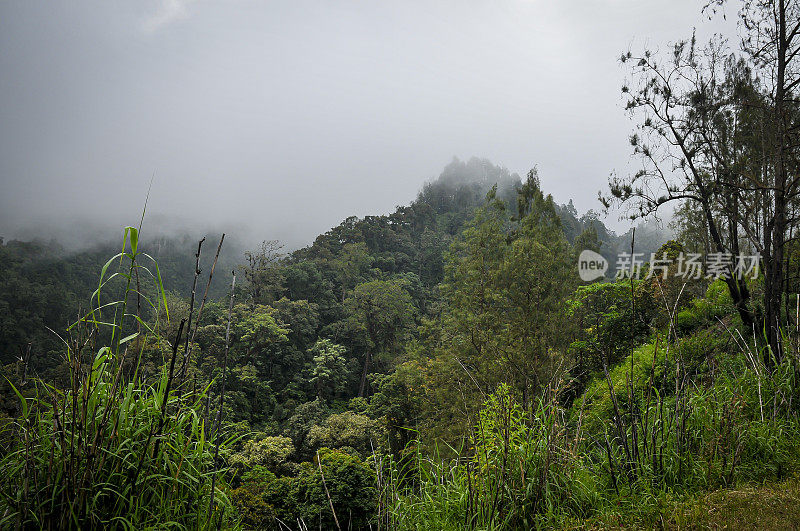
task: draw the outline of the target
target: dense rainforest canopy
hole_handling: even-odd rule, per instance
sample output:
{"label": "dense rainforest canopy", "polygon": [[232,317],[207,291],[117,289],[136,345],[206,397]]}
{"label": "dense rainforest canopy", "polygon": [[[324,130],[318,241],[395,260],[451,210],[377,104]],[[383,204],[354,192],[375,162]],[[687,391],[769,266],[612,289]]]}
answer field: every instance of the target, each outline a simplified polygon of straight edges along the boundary
{"label": "dense rainforest canopy", "polygon": [[[580,216],[572,204],[556,205],[533,168],[523,178],[483,159],[454,160],[409,203],[386,215],[347,218],[304,248],[289,250],[273,239],[245,249],[226,234],[148,238],[146,227],[125,227],[122,241],[81,251],[60,248],[56,242],[2,242],[0,253],[0,528],[155,527],[277,529],[493,529],[722,526],[784,527],[798,523],[796,509],[764,510],[775,505],[800,506],[800,357],[798,267],[798,112],[800,7],[793,2],[746,1],[740,7],[742,47],[734,52],[723,40],[677,42],[666,54],[626,52],[620,60],[632,70],[622,90],[636,127],[630,146],[643,167],[631,175],[613,176],[600,202],[621,207],[642,223],[621,237],[608,230],[595,211]],[[604,277],[583,280],[579,274],[585,252],[608,267]],[[672,202],[677,206],[670,227],[660,227],[651,217]],[[721,7],[723,1],[708,3],[705,14]],[[756,257],[747,269],[741,257]]]}

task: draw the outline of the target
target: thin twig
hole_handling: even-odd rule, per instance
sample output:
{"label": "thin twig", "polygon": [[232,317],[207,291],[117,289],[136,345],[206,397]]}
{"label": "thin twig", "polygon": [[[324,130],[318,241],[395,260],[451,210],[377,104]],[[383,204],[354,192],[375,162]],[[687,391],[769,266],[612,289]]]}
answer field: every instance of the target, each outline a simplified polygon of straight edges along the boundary
{"label": "thin twig", "polygon": [[186,372],[188,369],[188,361],[192,352],[194,343],[194,339],[200,324],[204,307],[206,303],[210,287],[222,246],[225,235],[224,232],[221,237],[209,275],[207,283],[195,323],[194,329],[189,329],[191,332],[191,338],[188,337],[188,330],[187,333],[187,343],[183,365],[181,373],[181,380],[186,377]]}
{"label": "thin twig", "polygon": [[236,275],[234,270],[232,276],[231,292],[225,340],[225,349],[223,358],[222,377],[219,405],[216,422],[215,435],[215,449],[213,462],[214,470],[211,487],[211,495],[208,518],[210,519],[214,509],[215,501],[215,491],[217,476],[217,464],[219,452],[219,434],[221,425],[224,402],[227,362],[230,340],[229,342],[232,317],[232,311],[234,300]]}
{"label": "thin twig", "polygon": [[179,379],[183,380],[187,366],[187,362],[189,350],[190,333],[192,325],[192,321],[197,282],[199,276],[201,272],[200,265],[200,261],[202,245],[205,240],[204,236],[198,243],[197,251],[195,255],[196,261],[192,288],[188,318],[188,325],[183,359],[181,367],[179,371]]}
{"label": "thin twig", "polygon": [[326,481],[324,475],[321,465],[321,460],[319,455],[319,451],[317,451],[317,461],[321,476],[324,488],[336,525],[337,529],[341,530],[341,528],[337,517],[335,511],[329,491],[327,487]]}

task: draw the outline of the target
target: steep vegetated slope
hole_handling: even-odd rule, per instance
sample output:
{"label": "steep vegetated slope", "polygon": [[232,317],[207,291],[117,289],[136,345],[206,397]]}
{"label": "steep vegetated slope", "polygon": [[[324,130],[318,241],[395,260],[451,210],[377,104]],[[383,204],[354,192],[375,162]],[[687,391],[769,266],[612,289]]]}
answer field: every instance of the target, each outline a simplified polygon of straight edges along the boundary
{"label": "steep vegetated slope", "polygon": [[[114,487],[130,507],[131,522],[152,523],[159,517],[211,527],[212,516],[246,528],[319,527],[410,529],[514,529],[553,526],[601,526],[626,521],[642,527],[686,521],[681,508],[709,490],[783,478],[798,470],[796,338],[788,336],[768,369],[763,343],[745,331],[724,283],[708,277],[687,281],[678,274],[683,245],[652,226],[637,227],[635,251],[667,257],[668,276],[648,275],[648,265],[639,279],[582,283],[577,275],[577,255],[584,248],[599,250],[614,266],[617,252],[630,251],[632,233],[615,236],[591,213],[579,218],[571,204],[559,206],[543,191],[534,170],[523,179],[484,160],[453,161],[413,202],[388,215],[347,219],[304,248],[288,253],[271,240],[243,254],[232,298],[223,297],[231,277],[215,273],[211,298],[203,304],[202,296],[216,241],[206,240],[195,299],[190,297],[197,243],[188,239],[141,242],[142,251],[153,246],[163,280],[153,288],[130,289],[139,282],[113,261],[104,274],[121,273],[102,290],[120,289],[129,310],[113,328],[89,310],[116,299],[90,298],[108,255],[59,256],[37,244],[10,242],[2,247],[3,345],[3,456],[15,479],[31,477],[25,459],[72,474],[72,465],[54,468],[48,457],[68,447],[47,445],[75,427],[60,421],[71,400],[97,386],[102,392],[87,410],[115,421],[83,424],[109,453]],[[143,448],[142,468],[166,459],[177,479],[183,466],[176,444],[194,448],[187,477],[198,489],[153,491],[149,499],[132,499],[131,477],[139,477],[117,445],[116,422]],[[50,484],[32,496],[6,484],[0,502],[5,514],[30,522],[57,518]],[[147,512],[147,504],[163,495],[189,499],[195,511],[188,516]],[[80,505],[81,515],[97,512],[96,525],[125,513],[109,490],[107,504]],[[57,322],[82,305],[87,336]],[[46,334],[45,324],[62,333],[71,347],[70,355]],[[120,414],[114,403],[137,404],[138,415]],[[86,458],[77,469],[94,471],[98,463]],[[752,294],[761,289],[757,278],[748,280]],[[79,357],[81,336],[92,346]],[[33,380],[37,374],[55,387]]]}

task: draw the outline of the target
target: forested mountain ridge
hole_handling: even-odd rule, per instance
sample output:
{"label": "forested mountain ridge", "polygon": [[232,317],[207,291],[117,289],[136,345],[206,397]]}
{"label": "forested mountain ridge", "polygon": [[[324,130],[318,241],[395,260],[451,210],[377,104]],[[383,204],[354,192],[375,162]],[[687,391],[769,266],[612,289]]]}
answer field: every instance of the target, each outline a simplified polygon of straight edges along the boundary
{"label": "forested mountain ridge", "polygon": [[[290,260],[298,262],[318,256],[323,257],[336,256],[346,244],[364,243],[371,254],[378,258],[378,268],[388,273],[401,271],[416,272],[428,287],[441,282],[443,270],[437,259],[425,269],[425,252],[434,257],[439,256],[462,230],[478,208],[484,204],[487,194],[493,186],[497,187],[496,196],[505,203],[510,214],[517,208],[517,192],[522,185],[521,177],[484,159],[473,158],[466,162],[455,159],[443,171],[438,178],[426,184],[411,205],[398,207],[394,213],[382,216],[368,216],[362,219],[351,217],[338,226],[318,237],[312,245],[291,253]],[[565,235],[571,243],[590,227],[596,231],[601,253],[610,263],[609,279],[613,277],[617,254],[621,252],[630,252],[633,229],[620,236],[605,227],[598,213],[591,211],[581,217],[570,201],[567,205],[555,206]],[[670,232],[662,229],[654,222],[638,225],[634,250],[646,259],[670,238]],[[380,260],[381,255],[387,257],[396,252],[400,260],[387,263]],[[439,243],[435,247],[431,239],[435,236]],[[385,238],[387,231],[392,231],[393,235]]]}
{"label": "forested mountain ridge", "polygon": [[[348,218],[338,226],[321,235],[309,246],[284,255],[279,242],[269,242],[275,255],[265,258],[279,260],[287,266],[285,284],[261,302],[270,302],[284,296],[292,300],[306,300],[324,307],[337,298],[313,283],[321,268],[334,293],[341,293],[346,273],[333,271],[330,261],[338,258],[337,267],[349,260],[368,259],[357,255],[364,244],[370,263],[364,267],[384,275],[413,274],[414,281],[429,289],[443,281],[444,253],[484,201],[489,190],[496,185],[498,197],[511,209],[515,208],[517,190],[521,185],[520,177],[483,159],[474,158],[465,162],[454,159],[437,178],[426,184],[413,202],[387,215]],[[108,258],[119,251],[117,241],[97,242],[88,248],[76,251],[65,248],[57,241],[36,240],[27,242],[12,240],[0,244],[0,306],[5,314],[4,325],[0,332],[0,363],[10,363],[24,353],[31,343],[31,367],[38,369],[50,366],[53,360],[44,361],[49,352],[58,352],[60,342],[45,326],[59,332],[76,320],[79,307],[85,307],[88,296],[97,288],[97,274]],[[180,297],[188,297],[191,289],[197,240],[189,235],[162,236],[147,240],[147,251],[158,261],[166,290]],[[630,252],[630,232],[620,237],[608,230],[592,211],[580,218],[571,203],[557,208],[567,238],[572,243],[590,224],[596,231],[601,244],[600,252],[610,263],[609,276],[613,276],[617,253],[624,251]],[[231,270],[247,261],[242,244],[236,241],[235,235],[228,234],[219,261],[216,280],[210,285],[210,299],[220,299],[225,294]],[[642,226],[637,233],[636,251],[648,255],[667,239],[663,232]],[[211,265],[211,247],[218,239],[218,235],[208,234],[200,269],[207,271]],[[417,292],[416,306],[424,309],[429,302]],[[250,252],[248,256],[264,258],[262,249]]]}
{"label": "forested mountain ridge", "polygon": [[[465,237],[480,217],[489,214],[495,224],[496,252],[503,252],[519,236],[521,199],[539,202],[538,208],[548,217],[549,242],[562,242],[562,260],[575,258],[566,247],[583,237],[591,248],[597,248],[609,259],[612,277],[616,251],[630,245],[630,234],[616,237],[592,212],[579,219],[572,205],[559,206],[541,193],[534,169],[523,182],[519,176],[479,158],[464,162],[454,159],[436,179],[426,184],[413,202],[388,215],[351,217],[315,239],[311,245],[285,254],[279,241],[265,241],[257,249],[236,252],[236,241],[227,235],[213,281],[209,285],[209,303],[193,339],[196,343],[186,371],[207,383],[217,377],[224,344],[225,293],[232,268],[241,276],[236,289],[235,323],[232,332],[233,374],[229,375],[227,420],[266,434],[290,434],[298,458],[307,457],[316,445],[308,445],[310,429],[338,411],[357,412],[369,435],[379,428],[375,420],[396,409],[398,396],[385,395],[411,385],[399,382],[410,365],[395,374],[397,368],[421,355],[430,356],[442,339],[438,329],[455,316],[448,313],[453,281],[445,282],[447,266],[465,253]],[[5,309],[0,343],[6,372],[53,379],[64,371],[62,338],[67,328],[96,304],[88,298],[98,287],[98,273],[109,257],[120,251],[115,243],[104,244],[73,254],[54,243],[11,241],[0,247],[0,304]],[[189,314],[197,241],[187,236],[145,240],[143,250],[157,259],[173,324]],[[423,413],[418,403],[391,414],[398,416],[388,426],[388,445],[396,452],[409,442],[409,429]],[[208,235],[200,252],[201,275],[195,293],[197,311],[218,239]],[[144,374],[157,372],[161,356],[149,347],[142,358]],[[659,232],[650,230],[650,249],[657,250]],[[566,272],[574,262],[558,266]],[[365,451],[364,440],[354,445]]]}
{"label": "forested mountain ridge", "polygon": [[[493,528],[525,528],[571,522],[586,515],[606,519],[618,506],[622,489],[641,489],[658,481],[666,489],[699,484],[727,485],[754,478],[781,478],[800,452],[799,438],[775,438],[797,428],[787,415],[793,376],[788,356],[768,378],[752,356],[736,351],[758,347],[731,342],[728,329],[741,327],[723,282],[704,277],[681,284],[677,271],[683,246],[650,224],[637,226],[635,252],[665,256],[672,276],[648,275],[619,282],[581,283],[576,266],[580,250],[598,249],[614,267],[617,252],[629,252],[633,231],[617,237],[592,212],[579,218],[571,204],[560,206],[543,191],[535,169],[523,179],[482,159],[454,161],[409,204],[388,215],[348,218],[306,247],[285,253],[279,242],[269,241],[242,253],[238,264],[227,254],[208,278],[218,239],[209,235],[200,248],[193,238],[139,240],[138,230],[126,228],[123,254],[103,266],[119,249],[102,247],[84,255],[59,255],[38,243],[10,242],[2,247],[5,346],[2,391],[2,425],[13,431],[24,427],[42,390],[87,401],[76,413],[95,420],[64,425],[81,432],[79,465],[107,475],[114,491],[133,497],[141,470],[172,469],[167,492],[147,494],[190,500],[191,513],[135,516],[138,522],[209,521],[211,514],[233,527],[278,529],[288,520],[334,528],[345,513],[349,528],[463,527],[464,514]],[[38,433],[16,451],[34,452],[43,467],[56,467],[47,456],[66,447],[47,434],[65,413],[39,406]],[[36,519],[63,523],[63,513],[48,509],[49,492],[63,488],[37,478],[41,488],[24,497],[26,504],[42,504]],[[48,319],[60,319],[71,303],[77,325],[64,335],[69,351],[42,336]],[[115,435],[118,423],[131,433],[146,434],[136,466],[131,466],[126,438]],[[122,506],[86,502],[79,518],[102,514],[131,517]],[[28,473],[11,451],[9,485]],[[775,394],[771,418],[754,389]],[[86,475],[69,492],[91,492],[95,487]],[[99,441],[110,460],[93,461],[93,440]],[[747,410],[734,419],[727,404],[732,400]],[[237,280],[231,293],[225,270],[235,269]],[[131,377],[145,392],[117,384]],[[87,300],[98,289],[116,294]],[[154,247],[159,269],[144,253]],[[202,299],[209,279],[213,297]],[[708,403],[709,392],[725,398]],[[195,259],[203,264],[195,278]]]}
{"label": "forested mountain ridge", "polygon": [[[620,212],[640,225],[618,236],[592,210],[580,216],[571,200],[558,205],[534,167],[522,177],[483,159],[454,160],[409,203],[381,215],[347,218],[298,250],[269,239],[243,248],[232,234],[162,236],[156,223],[121,227],[119,240],[79,251],[49,241],[0,243],[0,529],[108,529],[439,530],[799,528],[800,524],[800,127],[800,0],[710,0],[698,15],[711,20],[734,8],[740,40],[695,31],[661,49],[626,50],[618,59],[628,73],[620,89],[631,124],[629,164],[613,172],[598,198],[604,212]],[[488,50],[504,41],[521,50],[534,34],[517,20],[496,40],[490,11],[469,7],[480,24],[447,32],[414,16],[407,28],[437,32],[423,52],[470,74],[469,83],[453,83],[444,70],[434,72],[444,91],[406,91],[389,76],[354,76],[375,98],[342,99],[343,90],[331,91],[357,135],[323,105],[293,105],[251,75],[234,103],[198,115],[209,128],[175,138],[181,149],[136,150],[123,141],[89,161],[59,134],[40,135],[35,113],[8,129],[30,152],[10,166],[10,176],[34,176],[47,167],[32,159],[57,154],[58,185],[40,195],[10,186],[13,195],[42,205],[65,185],[85,199],[94,191],[71,180],[79,171],[129,163],[127,152],[176,170],[159,152],[180,158],[212,143],[220,165],[186,173],[192,186],[166,199],[178,215],[196,191],[210,196],[209,220],[248,191],[251,220],[264,204],[255,187],[226,186],[231,195],[215,194],[215,167],[245,174],[265,147],[258,122],[279,136],[281,153],[253,171],[288,178],[341,167],[351,155],[324,141],[326,124],[347,142],[371,134],[360,153],[378,156],[388,177],[389,147],[374,119],[403,134],[414,129],[429,156],[442,133],[471,126],[470,135],[507,129],[497,153],[528,149],[590,155],[597,133],[616,130],[612,123],[588,124],[589,112],[603,107],[602,90],[576,105],[540,89],[604,87],[597,70],[569,72],[596,78],[560,84],[567,45],[533,85],[501,77],[519,74],[511,54]],[[329,75],[325,60],[346,68],[341,53],[362,42],[354,22],[352,9],[341,16],[303,18],[349,34],[332,48],[324,30],[325,55],[319,63],[304,43],[301,52],[319,82]],[[172,2],[158,18],[182,38],[162,40],[164,28],[151,28],[139,45],[180,43],[181,79],[207,59],[185,62],[195,8]],[[352,64],[372,68],[371,52],[392,53],[380,64],[406,76],[420,65],[381,40]],[[222,83],[181,83],[180,116],[235,79],[225,74]],[[463,121],[418,128],[434,108],[454,118],[449,102],[468,103]],[[259,107],[239,105],[248,94],[287,110],[288,130]],[[415,110],[397,124],[378,111],[383,103],[411,102]],[[40,85],[49,63],[25,58],[13,67],[33,66],[38,81],[17,83],[22,90]],[[247,52],[245,58],[296,66],[283,46],[274,58]],[[306,167],[296,158],[304,148],[330,162]],[[505,98],[514,108],[479,104],[481,92]],[[564,151],[550,151],[551,145],[523,132],[535,129],[551,135]],[[547,111],[526,120],[518,104],[544,105]],[[616,13],[607,2],[586,19],[594,28],[602,14]],[[166,83],[149,85],[159,99],[173,103]],[[79,127],[103,133],[107,123],[84,119]],[[566,123],[589,136],[550,134]],[[437,45],[465,37],[453,55]],[[315,82],[296,91],[305,97],[321,92]],[[225,129],[233,112],[249,126]],[[580,26],[575,10],[565,10],[570,29]],[[297,198],[310,208],[316,199],[304,189]],[[309,32],[266,32],[280,40]],[[103,103],[121,104],[102,84]],[[265,33],[238,31],[237,43]],[[87,103],[76,91],[65,91],[71,103]],[[492,118],[492,128],[479,127],[481,114]],[[298,120],[306,110],[314,116],[306,127]],[[500,11],[524,22],[524,11]],[[548,49],[536,46],[524,65]],[[456,133],[446,140],[459,144],[469,138]],[[113,209],[123,198],[101,197]],[[670,215],[670,233],[656,222]],[[225,24],[216,7],[213,28]],[[232,55],[213,54],[235,67]],[[475,60],[494,60],[488,71]],[[252,227],[268,238],[271,227]]]}

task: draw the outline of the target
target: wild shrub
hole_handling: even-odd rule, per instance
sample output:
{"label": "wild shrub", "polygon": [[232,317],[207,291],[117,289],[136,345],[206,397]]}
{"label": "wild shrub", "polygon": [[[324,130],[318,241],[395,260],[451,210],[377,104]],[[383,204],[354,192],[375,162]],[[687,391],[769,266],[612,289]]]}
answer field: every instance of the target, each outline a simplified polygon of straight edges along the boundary
{"label": "wild shrub", "polygon": [[385,433],[378,421],[371,419],[365,415],[360,415],[349,411],[331,415],[320,425],[313,426],[309,432],[308,439],[310,445],[315,448],[350,449],[347,453],[351,453],[362,459],[370,455],[375,451],[382,450],[384,446]]}
{"label": "wild shrub", "polygon": [[379,521],[386,529],[459,528],[512,529],[578,525],[587,518],[636,517],[643,526],[660,526],[658,517],[677,499],[720,488],[784,477],[797,471],[800,464],[800,424],[797,417],[796,353],[788,351],[768,369],[762,351],[716,326],[669,344],[664,334],[640,348],[606,373],[596,377],[566,415],[552,391],[539,399],[532,411],[524,411],[507,386],[501,386],[485,401],[468,447],[450,450],[459,457],[450,460],[416,453],[415,459],[394,461],[389,457],[375,457],[380,499]]}
{"label": "wild shrub", "polygon": [[595,470],[606,471],[598,476],[603,484],[618,495],[625,491],[694,492],[781,476],[798,465],[798,419],[792,404],[796,387],[792,357],[788,356],[769,369],[763,362],[762,355],[741,339],[733,345],[738,353],[729,353],[732,341],[718,331],[706,330],[673,345],[653,344],[650,377],[642,382],[642,360],[632,359],[619,365],[606,379],[606,392],[599,380],[589,387],[601,397],[588,405],[584,427],[587,438],[597,441],[585,449]]}
{"label": "wild shrub", "polygon": [[410,529],[433,528],[526,529],[539,527],[559,515],[568,514],[587,515],[596,501],[594,479],[583,467],[565,423],[566,418],[552,390],[538,400],[532,411],[525,412],[507,385],[501,385],[485,402],[475,427],[469,449],[461,452],[461,457],[445,460],[417,455],[417,460],[412,464],[387,460],[378,465],[382,512],[380,520],[389,529]]}
{"label": "wild shrub", "polygon": [[302,525],[308,528],[335,529],[359,529],[368,528],[376,513],[375,475],[371,468],[355,457],[335,450],[321,449],[312,462],[302,462],[295,476],[279,476],[261,466],[257,466],[243,476],[242,485],[232,491],[232,499],[241,512],[244,526],[257,529],[284,529]]}

